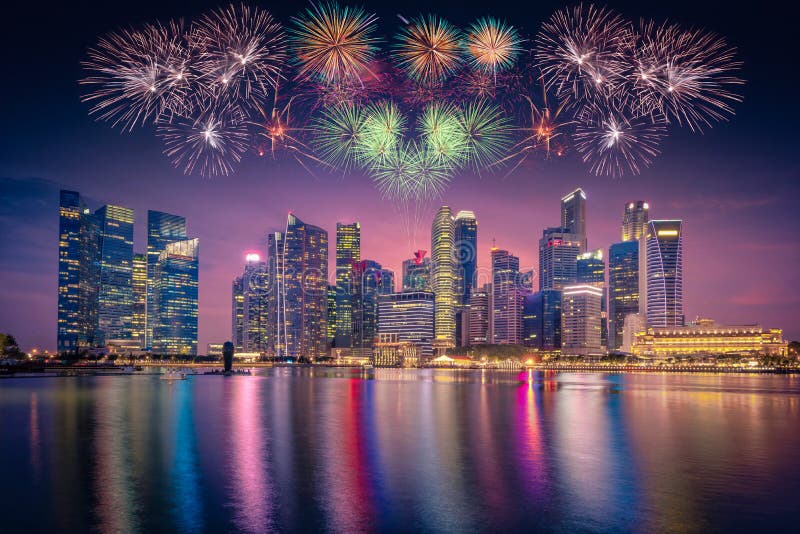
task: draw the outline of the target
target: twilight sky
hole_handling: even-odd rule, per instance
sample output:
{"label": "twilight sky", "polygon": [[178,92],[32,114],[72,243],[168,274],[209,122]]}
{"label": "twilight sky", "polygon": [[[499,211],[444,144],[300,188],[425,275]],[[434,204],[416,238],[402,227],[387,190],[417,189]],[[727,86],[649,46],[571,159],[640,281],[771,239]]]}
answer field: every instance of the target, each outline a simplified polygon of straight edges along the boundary
{"label": "twilight sky", "polygon": [[[5,78],[0,87],[0,199],[0,331],[13,333],[24,349],[55,347],[57,267],[58,189],[67,188],[82,192],[94,210],[107,202],[130,207],[136,211],[135,251],[145,251],[146,210],[153,209],[185,215],[190,235],[200,237],[200,353],[208,342],[224,341],[230,337],[230,281],[241,271],[245,251],[262,250],[267,232],[284,227],[287,212],[327,229],[333,247],[336,222],[362,222],[362,257],[376,260],[399,273],[401,262],[416,248],[430,249],[428,230],[438,203],[426,206],[414,241],[402,227],[400,212],[380,198],[366,177],[355,175],[310,174],[288,159],[276,162],[250,156],[233,176],[206,179],[173,170],[149,128],[125,135],[87,116],[88,106],[79,102],[80,59],[100,34],[120,27],[158,19],[196,16],[217,2],[145,1],[133,3],[29,4],[14,15],[2,34]],[[730,3],[671,2],[658,7],[643,7],[641,3],[612,1],[607,4],[629,18],[652,17],[704,27],[725,35],[740,51],[747,83],[734,120],[717,126],[701,135],[673,128],[656,162],[639,176],[616,179],[592,176],[575,155],[558,161],[532,161],[509,175],[457,176],[440,203],[475,211],[479,224],[479,269],[486,270],[492,241],[518,255],[525,270],[537,265],[537,242],[543,227],[558,224],[560,197],[580,185],[587,193],[587,222],[590,248],[606,248],[619,239],[621,212],[628,199],[648,200],[653,218],[682,218],[685,222],[684,298],[687,320],[702,315],[730,324],[755,322],[784,328],[788,339],[800,339],[800,215],[796,200],[800,195],[796,124],[800,118],[795,101],[797,74],[780,50],[793,50],[788,21],[777,4],[761,3],[756,13],[731,12]],[[454,1],[430,2],[365,2],[365,6],[381,15],[381,34],[392,36],[397,26],[396,12],[409,16],[431,9],[460,25],[485,14],[505,17],[529,37],[560,3],[545,0],[521,9],[514,1],[468,4]],[[284,21],[306,4],[299,1],[274,5],[258,2]]]}

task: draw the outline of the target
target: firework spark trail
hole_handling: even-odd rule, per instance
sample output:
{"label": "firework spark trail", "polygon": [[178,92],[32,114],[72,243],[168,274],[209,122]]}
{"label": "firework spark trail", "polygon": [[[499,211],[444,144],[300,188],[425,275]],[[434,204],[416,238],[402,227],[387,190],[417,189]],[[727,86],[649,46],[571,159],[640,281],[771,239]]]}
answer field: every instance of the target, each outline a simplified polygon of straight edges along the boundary
{"label": "firework spark trail", "polygon": [[410,77],[427,86],[437,85],[445,81],[460,67],[463,60],[462,41],[461,32],[447,21],[435,15],[427,15],[414,19],[401,29],[397,37],[398,42],[394,51],[398,66],[404,69]]}
{"label": "firework spark trail", "polygon": [[581,119],[577,124],[574,136],[576,149],[581,155],[584,162],[590,165],[590,171],[597,175],[621,176],[627,173],[639,174],[643,168],[648,166],[659,153],[658,145],[666,135],[666,128],[662,120],[653,120],[646,116],[636,116],[630,113],[630,106],[622,102],[603,106],[588,106],[583,109]]}
{"label": "firework spark trail", "polygon": [[189,34],[196,49],[200,50],[197,66],[202,73],[202,88],[210,98],[222,98],[229,102],[248,102],[252,99],[256,106],[268,99],[272,88],[276,87],[285,69],[287,58],[286,36],[280,24],[265,10],[243,4],[232,4],[226,8],[221,8],[203,16]]}
{"label": "firework spark trail", "polygon": [[184,41],[180,23],[174,22],[165,26],[160,24],[148,24],[141,30],[124,30],[111,33],[99,40],[98,45],[88,51],[88,59],[81,65],[92,74],[79,81],[84,85],[91,86],[91,90],[81,99],[92,104],[90,114],[97,115],[99,120],[111,122],[113,128],[119,126],[124,130],[130,131],[137,126],[156,121],[162,113],[184,111],[183,102],[189,82],[189,68],[193,59],[191,49]]}
{"label": "firework spark trail", "polygon": [[460,110],[454,104],[438,102],[428,106],[419,119],[421,135],[430,155],[442,163],[457,167],[461,167],[466,160],[468,147],[466,134],[459,119]]}
{"label": "firework spark trail", "polygon": [[197,119],[179,118],[169,123],[161,124],[158,128],[158,135],[164,140],[165,146],[164,152],[173,162],[176,167],[182,168],[187,175],[196,171],[205,176],[229,175],[233,170],[233,164],[238,163],[245,152],[249,149],[251,136],[248,130],[245,117],[241,109],[234,107],[219,109],[213,108],[201,113]]}
{"label": "firework spark trail", "polygon": [[289,30],[298,64],[298,78],[303,79],[316,79],[329,84],[336,84],[349,80],[360,80],[362,72],[366,71],[368,63],[374,58],[377,48],[378,39],[374,36],[377,18],[374,14],[368,14],[362,8],[342,7],[334,2],[314,4],[303,13],[291,19],[295,25]]}
{"label": "firework spark trail", "polygon": [[323,110],[319,117],[314,120],[314,144],[322,159],[334,167],[346,171],[354,167],[363,139],[366,114],[363,107],[344,103]]}
{"label": "firework spark trail", "polygon": [[520,35],[514,27],[492,17],[484,17],[473,23],[467,31],[466,48],[471,57],[472,66],[477,70],[492,74],[495,80],[498,72],[511,68],[522,50],[521,45],[522,41]]}
{"label": "firework spark trail", "polygon": [[663,24],[657,27],[653,21],[642,23],[635,46],[632,51],[632,63],[628,77],[633,92],[639,96],[642,113],[655,109],[669,121],[688,126],[693,131],[702,131],[703,127],[726,119],[734,114],[732,104],[743,99],[734,89],[745,82],[735,74],[741,67],[741,62],[736,59],[736,50],[728,46],[725,40],[702,30],[685,30],[674,24]]}
{"label": "firework spark trail", "polygon": [[629,49],[633,34],[629,23],[612,11],[592,5],[579,4],[573,8],[565,8],[558,11],[543,25],[536,39],[536,59],[549,84],[556,88],[556,94],[562,98],[568,93],[577,101],[598,96],[608,97],[618,90],[624,79],[623,72],[626,66],[625,52]]}
{"label": "firework spark trail", "polygon": [[483,99],[466,104],[460,112],[459,121],[465,140],[465,163],[478,172],[483,169],[487,169],[500,160],[512,144],[512,139],[508,132],[511,126],[511,121],[505,117],[498,107]]}

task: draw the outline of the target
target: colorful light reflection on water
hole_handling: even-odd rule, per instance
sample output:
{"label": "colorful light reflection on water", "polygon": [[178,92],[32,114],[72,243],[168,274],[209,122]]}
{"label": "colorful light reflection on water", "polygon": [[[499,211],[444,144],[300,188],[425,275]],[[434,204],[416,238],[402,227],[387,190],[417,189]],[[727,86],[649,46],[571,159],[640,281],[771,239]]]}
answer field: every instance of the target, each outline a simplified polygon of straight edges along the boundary
{"label": "colorful light reflection on water", "polygon": [[792,530],[800,483],[800,380],[790,376],[628,375],[379,370],[369,373],[338,369],[279,368],[248,377],[195,376],[184,382],[168,384],[154,376],[15,379],[0,382],[2,494],[15,496],[15,506],[4,516],[1,531],[99,530],[104,531],[414,531],[604,531]]}

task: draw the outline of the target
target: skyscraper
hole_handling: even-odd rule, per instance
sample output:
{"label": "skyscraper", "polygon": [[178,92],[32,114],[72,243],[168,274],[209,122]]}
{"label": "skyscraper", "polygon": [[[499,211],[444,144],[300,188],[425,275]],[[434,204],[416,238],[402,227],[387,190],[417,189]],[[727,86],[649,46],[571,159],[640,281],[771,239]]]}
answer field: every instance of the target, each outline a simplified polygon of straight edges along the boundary
{"label": "skyscraper", "polygon": [[77,192],[62,190],[60,194],[59,221],[59,262],[58,287],[57,349],[59,353],[75,351],[91,348],[95,343],[94,339],[97,319],[97,290],[99,270],[98,265],[97,227],[95,219]]}
{"label": "skyscraper", "polygon": [[402,291],[431,291],[431,276],[432,272],[431,263],[431,258],[424,256],[427,251],[421,250],[415,251],[415,257],[410,259],[404,260],[402,264],[403,271],[402,286]]}
{"label": "skyscraper", "polygon": [[143,349],[146,345],[146,312],[147,290],[147,257],[145,253],[134,253],[133,260],[132,286],[133,292],[132,317],[131,325],[132,327],[132,333],[131,338],[139,343],[139,347]]}
{"label": "skyscraper", "polygon": [[434,319],[435,298],[432,292],[412,291],[381,295],[379,297],[378,332],[382,335],[396,334],[399,342],[411,342],[420,347],[423,360],[430,359],[433,353]]}
{"label": "skyscraper", "polygon": [[491,318],[492,344],[519,344],[522,340],[522,295],[520,283],[519,258],[504,250],[493,248],[491,252],[492,270],[492,291]]}
{"label": "skyscraper", "polygon": [[684,320],[682,294],[683,285],[682,280],[683,269],[682,254],[682,220],[651,220],[648,224],[644,234],[639,242],[639,262],[640,314],[645,317],[647,327],[683,326]]}
{"label": "skyscraper", "polygon": [[523,335],[522,343],[526,346],[530,347],[541,348],[542,340],[541,341],[543,327],[542,312],[542,292],[538,292],[525,295],[523,303],[522,319],[523,323]]}
{"label": "skyscraper", "polygon": [[562,338],[561,349],[563,355],[601,355],[603,351],[601,341],[601,302],[603,294],[602,289],[591,285],[582,284],[564,287],[562,298]]}
{"label": "skyscraper", "polygon": [[542,297],[542,321],[541,348],[544,350],[555,350],[561,348],[562,344],[562,292],[558,290],[547,289],[540,292]]}
{"label": "skyscraper", "polygon": [[577,276],[577,258],[583,247],[583,239],[581,235],[568,232],[564,228],[556,227],[545,229],[539,243],[539,289],[561,289],[565,286],[575,283]]}
{"label": "skyscraper", "polygon": [[354,272],[355,266],[361,260],[360,249],[360,225],[357,221],[351,224],[337,223],[336,232],[336,275],[337,297],[337,316],[335,345],[340,348],[353,346],[353,333],[359,326],[353,324],[353,316],[360,316],[358,289]]}
{"label": "skyscraper", "polygon": [[147,234],[147,298],[146,327],[146,347],[153,347],[153,327],[158,321],[155,314],[156,305],[153,292],[156,285],[155,274],[156,265],[159,261],[160,253],[165,249],[167,244],[177,241],[185,240],[187,237],[185,217],[156,211],[149,210],[147,222],[148,227]]}
{"label": "skyscraper", "polygon": [[270,336],[270,352],[277,357],[296,359],[303,358],[314,359],[327,356],[327,290],[328,234],[324,229],[305,223],[290,212],[285,233],[276,232],[268,236],[268,245],[270,257],[269,267],[272,290],[270,297],[270,330],[274,330],[276,336]]}
{"label": "skyscraper", "polygon": [[432,244],[432,286],[435,296],[435,333],[434,344],[437,349],[447,349],[455,346],[455,311],[456,297],[455,292],[456,274],[454,232],[454,221],[450,207],[442,206],[438,211],[433,221],[431,234]]}
{"label": "skyscraper", "polygon": [[286,320],[285,291],[285,247],[286,234],[282,232],[268,233],[268,274],[271,282],[268,300],[268,356],[275,358],[286,358],[286,341],[288,330]]}
{"label": "skyscraper", "polygon": [[379,296],[394,293],[394,274],[391,270],[385,269],[378,263],[372,260],[362,260],[356,264],[354,272],[358,286],[357,294],[361,297],[358,306],[359,317],[353,320],[358,329],[354,332],[353,347],[365,349],[372,347],[374,339],[377,335],[377,331],[379,315]]}
{"label": "skyscraper", "polygon": [[626,315],[638,313],[639,309],[639,244],[636,240],[618,243],[612,244],[609,249],[609,271],[608,275],[609,285],[608,295],[609,299],[608,308],[609,330],[608,349],[613,350],[621,349],[623,342],[623,331]]}
{"label": "skyscraper", "polygon": [[336,307],[337,291],[335,285],[328,285],[327,310],[327,321],[328,343],[330,346],[334,343],[336,332]]}
{"label": "skyscraper", "polygon": [[490,297],[489,296],[490,287],[487,283],[482,289],[473,288],[468,311],[469,318],[467,322],[468,328],[468,334],[467,345],[486,344],[490,342],[488,338],[489,334]]}
{"label": "skyscraper", "polygon": [[167,243],[159,255],[158,260],[154,267],[153,277],[155,284],[153,291],[153,300],[155,305],[154,316],[157,322],[153,326],[153,349],[157,354],[168,355],[182,355],[195,356],[197,352],[198,314],[198,277],[199,239],[194,238]]}
{"label": "skyscraper", "polygon": [[586,228],[586,196],[583,190],[578,188],[561,199],[561,226],[565,232],[579,236],[580,248],[580,252],[585,252],[587,247]]}
{"label": "skyscraper", "polygon": [[455,217],[454,227],[457,277],[456,282],[456,306],[468,305],[477,269],[477,222],[473,212],[461,210]]}
{"label": "skyscraper", "polygon": [[639,200],[630,202],[625,206],[622,225],[622,242],[633,241],[638,241],[643,234],[649,219],[649,204],[644,201]]}
{"label": "skyscraper", "polygon": [[243,275],[233,281],[232,324],[233,342],[237,349],[247,352],[266,352],[268,341],[268,314],[267,305],[268,301],[269,281],[266,263],[262,261],[258,254],[252,253],[247,255]]}
{"label": "skyscraper", "polygon": [[244,339],[244,289],[242,276],[236,276],[232,283],[232,302],[231,325],[231,341],[237,351],[243,351]]}
{"label": "skyscraper", "polygon": [[99,273],[97,330],[95,337],[95,344],[103,346],[112,340],[129,340],[132,336],[133,276],[133,236],[134,214],[132,209],[107,204],[95,212],[98,231]]}
{"label": "skyscraper", "polygon": [[601,344],[604,348],[607,344],[608,333],[607,294],[605,280],[605,264],[603,257],[602,250],[598,250],[591,252],[586,252],[578,256],[576,267],[576,283],[590,285],[601,289],[603,293],[601,300]]}

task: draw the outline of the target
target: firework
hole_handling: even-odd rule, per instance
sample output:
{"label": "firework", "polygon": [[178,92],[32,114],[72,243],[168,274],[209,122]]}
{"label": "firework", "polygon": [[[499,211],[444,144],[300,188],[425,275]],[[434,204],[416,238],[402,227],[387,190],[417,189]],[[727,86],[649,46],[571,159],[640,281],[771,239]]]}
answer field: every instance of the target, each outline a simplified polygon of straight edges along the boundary
{"label": "firework", "polygon": [[666,134],[666,129],[662,121],[654,121],[648,116],[632,116],[624,104],[603,106],[592,106],[584,109],[574,134],[576,150],[580,153],[584,162],[590,165],[590,171],[597,175],[623,176],[627,171],[633,174],[639,174],[642,168],[646,168],[659,153],[658,145]]}
{"label": "firework", "polygon": [[314,139],[316,149],[320,156],[333,167],[348,170],[354,166],[362,141],[366,117],[365,110],[360,106],[344,103],[323,110],[321,114],[314,122],[316,135]]}
{"label": "firework", "polygon": [[401,139],[406,127],[406,118],[392,101],[382,101],[365,107],[365,117],[361,141],[358,145],[358,157],[362,164],[373,164],[386,156],[398,143]]}
{"label": "firework", "polygon": [[473,67],[477,70],[489,73],[496,77],[497,73],[513,66],[521,50],[521,39],[516,29],[502,21],[489,17],[484,17],[473,23],[467,31],[466,44],[466,49],[470,56]]}
{"label": "firework", "polygon": [[419,127],[425,143],[425,148],[430,152],[430,156],[436,158],[441,162],[453,165],[459,165],[467,156],[467,139],[459,119],[459,111],[454,105],[446,103],[433,103],[427,107],[419,119]]}
{"label": "firework", "polygon": [[378,161],[369,167],[369,173],[378,189],[384,197],[391,200],[405,202],[409,201],[422,202],[434,199],[444,191],[452,175],[453,167],[442,160],[432,151],[423,144],[412,141],[410,142],[398,142]]}
{"label": "firework", "polygon": [[743,100],[734,88],[744,82],[734,74],[741,68],[741,62],[736,59],[736,51],[716,35],[698,30],[684,30],[676,25],[664,24],[659,26],[650,22],[642,24],[636,46],[633,51],[632,67],[629,79],[639,99],[641,112],[657,111],[669,121],[688,126],[693,131],[725,119],[734,114],[732,103]]}
{"label": "firework", "polygon": [[460,114],[459,120],[466,144],[466,163],[470,165],[476,170],[489,167],[501,159],[511,145],[511,139],[508,133],[512,123],[502,114],[499,108],[485,100],[478,100],[466,104]]}
{"label": "firework", "polygon": [[221,8],[205,15],[197,22],[191,37],[200,53],[197,65],[203,74],[203,86],[215,99],[224,96],[233,101],[246,102],[252,98],[256,104],[267,99],[270,91],[278,83],[287,60],[286,37],[281,25],[265,10],[243,4],[237,5],[232,4],[226,8]]}
{"label": "firework", "polygon": [[416,153],[417,169],[415,188],[410,192],[415,200],[424,202],[440,197],[449,183],[455,168],[451,160],[443,159],[439,153],[430,147],[423,144],[413,143],[410,149]]}
{"label": "firework", "polygon": [[185,174],[191,174],[196,171],[205,176],[227,175],[232,172],[234,164],[239,163],[243,154],[248,150],[250,137],[244,115],[240,109],[235,107],[229,107],[221,109],[212,108],[201,113],[196,119],[186,118],[176,118],[173,122],[161,124],[158,129],[159,136],[163,138],[165,145],[164,153],[168,156],[176,167],[182,168]]}
{"label": "firework", "polygon": [[384,157],[374,163],[370,169],[370,176],[383,197],[392,200],[407,200],[416,191],[418,174],[418,153],[414,150],[409,150],[398,143],[384,153]]}
{"label": "firework", "polygon": [[409,76],[424,85],[437,85],[449,78],[462,62],[462,50],[461,35],[459,31],[447,21],[435,15],[428,15],[410,21],[407,26],[402,28],[397,38],[398,43],[395,49],[395,56],[399,66],[405,70]]}
{"label": "firework", "polygon": [[113,127],[120,126],[124,130],[130,131],[137,126],[156,121],[165,112],[185,112],[183,102],[189,83],[192,52],[184,41],[180,23],[174,22],[164,26],[159,24],[147,25],[140,31],[127,30],[111,33],[100,39],[97,45],[88,51],[88,59],[81,64],[90,74],[79,82],[93,89],[81,99],[92,104],[90,112],[101,120],[111,122]]}
{"label": "firework", "polygon": [[375,56],[377,39],[373,37],[376,27],[377,16],[366,13],[362,8],[342,7],[333,2],[314,4],[302,14],[292,18],[294,26],[290,31],[298,64],[299,79],[315,79],[327,84],[336,84],[349,80],[360,80],[362,72],[367,71],[367,65]]}
{"label": "firework", "polygon": [[548,80],[548,87],[554,86],[559,97],[563,98],[570,93],[576,101],[601,95],[607,97],[616,91],[623,80],[623,72],[627,64],[625,54],[630,45],[632,33],[629,23],[616,14],[604,8],[598,8],[593,5],[580,4],[571,9],[567,8],[558,11],[543,25],[536,39],[536,58],[544,75]]}

